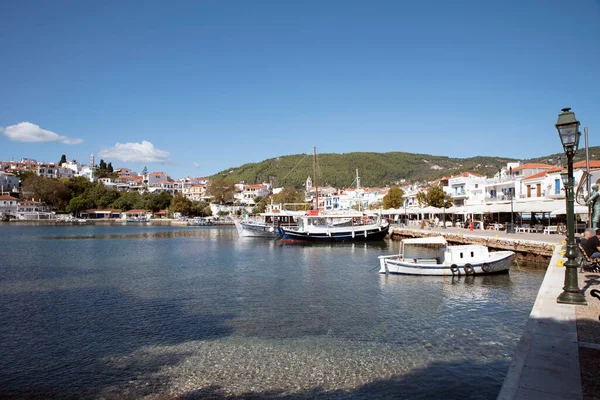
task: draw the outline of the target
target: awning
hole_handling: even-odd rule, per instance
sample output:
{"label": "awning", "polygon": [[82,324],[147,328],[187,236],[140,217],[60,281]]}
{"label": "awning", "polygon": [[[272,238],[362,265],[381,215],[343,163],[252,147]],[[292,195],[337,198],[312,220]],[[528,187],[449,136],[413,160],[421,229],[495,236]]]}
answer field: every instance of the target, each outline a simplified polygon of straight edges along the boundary
{"label": "awning", "polygon": [[[586,206],[579,205],[575,205],[574,209],[574,213],[577,214],[588,214],[588,207]],[[566,214],[566,207],[564,207],[551,212],[554,214],[559,215]]]}
{"label": "awning", "polygon": [[514,212],[524,213],[531,212],[552,212],[558,208],[560,208],[562,202],[564,205],[564,200],[560,202],[554,201],[532,200],[532,201],[514,202]]}

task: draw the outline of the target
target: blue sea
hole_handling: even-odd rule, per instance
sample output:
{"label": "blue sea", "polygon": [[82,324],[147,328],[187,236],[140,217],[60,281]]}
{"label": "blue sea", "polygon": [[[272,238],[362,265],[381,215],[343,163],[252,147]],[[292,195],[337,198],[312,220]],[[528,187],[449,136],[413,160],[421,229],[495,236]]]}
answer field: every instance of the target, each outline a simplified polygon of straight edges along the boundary
{"label": "blue sea", "polygon": [[522,262],[513,264],[510,274],[472,277],[419,277],[378,274],[378,255],[398,252],[398,242],[386,241],[366,244],[284,245],[275,240],[238,237],[234,228],[226,227],[80,226],[0,224],[0,398],[21,399],[193,399],[197,398],[376,399],[393,398],[496,399],[546,269]]}

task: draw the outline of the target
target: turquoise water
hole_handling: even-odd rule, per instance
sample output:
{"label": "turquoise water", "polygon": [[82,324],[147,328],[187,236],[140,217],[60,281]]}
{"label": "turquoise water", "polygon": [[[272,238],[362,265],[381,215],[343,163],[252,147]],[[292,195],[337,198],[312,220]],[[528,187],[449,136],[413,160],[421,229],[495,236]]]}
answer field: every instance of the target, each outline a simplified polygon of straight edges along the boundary
{"label": "turquoise water", "polygon": [[0,224],[1,243],[0,281],[0,398],[138,398],[159,393],[164,398],[284,398],[496,398],[543,278],[544,270],[527,264],[514,265],[510,274],[461,278],[393,276],[379,275],[377,255],[398,252],[398,243],[292,246],[269,240],[238,237],[235,229],[224,227],[183,228],[138,226],[23,226]]}

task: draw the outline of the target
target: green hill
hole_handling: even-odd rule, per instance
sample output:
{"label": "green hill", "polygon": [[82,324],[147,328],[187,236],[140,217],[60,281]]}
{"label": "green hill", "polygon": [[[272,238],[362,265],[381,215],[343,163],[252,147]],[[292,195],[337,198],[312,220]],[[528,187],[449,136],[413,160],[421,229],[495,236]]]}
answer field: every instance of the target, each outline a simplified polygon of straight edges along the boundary
{"label": "green hill", "polygon": [[[512,158],[480,156],[468,158],[456,158],[399,152],[380,153],[357,152],[342,154],[327,153],[318,154],[319,186],[347,187],[354,186],[356,172],[358,168],[362,186],[375,187],[393,184],[402,180],[415,181],[427,181],[464,172],[474,172],[489,176],[493,175],[508,162],[518,160]],[[271,177],[276,187],[287,186],[302,187],[309,176],[313,179],[313,154],[296,154],[269,159],[256,163],[249,163],[217,173],[211,177],[226,177],[232,182],[244,181],[248,184],[268,182]],[[562,164],[567,163],[564,153],[557,154],[525,160],[521,162],[541,162],[555,165],[558,161],[558,157],[562,155]],[[600,156],[600,147],[590,147],[590,159],[597,159],[596,155]],[[585,151],[579,150],[574,161],[585,160]]]}

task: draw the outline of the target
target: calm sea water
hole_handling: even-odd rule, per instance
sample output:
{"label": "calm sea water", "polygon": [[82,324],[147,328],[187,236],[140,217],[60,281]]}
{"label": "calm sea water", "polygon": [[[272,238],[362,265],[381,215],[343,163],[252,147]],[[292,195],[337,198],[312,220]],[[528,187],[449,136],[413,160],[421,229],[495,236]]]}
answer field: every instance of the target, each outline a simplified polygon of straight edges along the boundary
{"label": "calm sea water", "polygon": [[235,229],[207,227],[189,228],[135,226],[23,226],[0,224],[0,398],[155,398],[255,398],[496,398],[542,280],[545,269],[524,264],[514,265],[510,274],[463,278],[388,276],[378,274],[378,255],[398,252],[398,243],[292,246],[255,238],[238,238]]}

